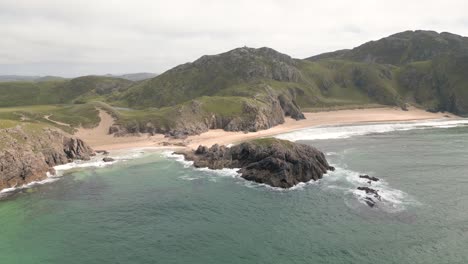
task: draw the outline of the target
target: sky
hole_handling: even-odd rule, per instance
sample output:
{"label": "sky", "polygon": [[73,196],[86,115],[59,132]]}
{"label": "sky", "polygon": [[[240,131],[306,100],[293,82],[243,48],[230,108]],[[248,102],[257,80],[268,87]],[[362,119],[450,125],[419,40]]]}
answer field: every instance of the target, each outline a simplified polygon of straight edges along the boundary
{"label": "sky", "polygon": [[329,51],[354,47],[371,40],[376,40],[401,31],[421,29],[450,32],[468,37],[468,0],[448,0],[442,1],[424,0],[329,0],[323,1],[303,0],[172,0],[168,1],[154,0],[0,0],[0,75],[14,74],[23,75],[53,75],[72,77],[93,74],[148,72],[161,73],[177,65],[195,60],[205,54],[217,54],[242,46],[257,48],[267,46],[296,58],[303,58]]}

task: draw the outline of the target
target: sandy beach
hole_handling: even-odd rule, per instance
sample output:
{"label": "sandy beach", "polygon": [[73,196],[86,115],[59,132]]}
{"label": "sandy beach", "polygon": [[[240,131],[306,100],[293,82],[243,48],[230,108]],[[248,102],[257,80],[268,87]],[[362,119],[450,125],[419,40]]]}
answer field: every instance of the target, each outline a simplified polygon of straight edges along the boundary
{"label": "sandy beach", "polygon": [[170,139],[161,134],[152,136],[145,134],[139,136],[117,137],[108,134],[109,128],[114,122],[113,118],[104,111],[100,111],[101,122],[96,128],[90,129],[80,129],[75,135],[84,140],[96,150],[104,149],[107,150],[119,150],[131,148],[158,147],[164,148],[171,147],[177,147],[183,144],[191,148],[195,148],[201,145],[210,146],[217,143],[225,145],[252,139],[280,134],[315,126],[342,125],[377,122],[394,122],[424,120],[439,119],[455,119],[460,117],[447,113],[432,113],[416,108],[410,108],[409,111],[403,111],[398,108],[383,107],[379,108],[348,110],[344,110],[310,113],[304,113],[307,119],[297,121],[290,118],[286,118],[284,123],[269,129],[256,132],[245,133],[243,132],[230,132],[219,129],[209,131],[200,135],[190,136],[184,140],[178,139]]}

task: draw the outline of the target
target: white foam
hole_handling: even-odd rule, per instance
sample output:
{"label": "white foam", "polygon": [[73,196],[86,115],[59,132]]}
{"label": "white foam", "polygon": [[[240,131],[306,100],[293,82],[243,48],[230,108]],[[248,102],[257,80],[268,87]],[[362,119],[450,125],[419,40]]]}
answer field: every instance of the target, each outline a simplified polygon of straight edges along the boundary
{"label": "white foam", "polygon": [[193,161],[189,161],[185,160],[184,156],[181,154],[176,154],[172,151],[166,151],[162,152],[162,155],[167,158],[173,159],[183,164],[185,168],[187,168],[193,166]]}
{"label": "white foam", "polygon": [[185,168],[190,168],[196,171],[204,172],[204,175],[184,175],[178,178],[190,181],[205,178],[211,181],[216,181],[216,178],[225,177],[238,178],[243,180],[238,182],[250,188],[265,188],[274,191],[284,192],[302,190],[311,185],[320,186],[323,190],[337,191],[341,191],[346,200],[347,194],[351,194],[353,199],[367,206],[365,200],[367,196],[364,191],[358,190],[357,187],[366,186],[375,189],[381,197],[381,202],[374,198],[377,203],[377,207],[388,212],[394,212],[404,210],[406,205],[415,205],[419,203],[403,191],[390,187],[386,181],[382,179],[376,182],[369,184],[369,180],[358,177],[365,173],[362,173],[338,167],[333,172],[329,171],[321,180],[316,181],[312,180],[308,182],[298,184],[290,188],[286,189],[275,187],[265,184],[248,181],[240,177],[239,169],[228,169],[214,170],[207,168],[195,168],[192,161],[186,161],[183,155],[175,154],[171,151],[167,151],[162,154],[168,158],[173,159],[183,164]]}
{"label": "white foam", "polygon": [[369,196],[363,191],[357,189],[357,187],[369,187],[378,191],[378,193],[381,197],[381,201],[371,196],[376,203],[376,207],[389,212],[397,212],[406,209],[406,206],[413,205],[419,205],[419,202],[409,195],[402,191],[391,187],[383,178],[378,181],[369,183],[369,179],[360,178],[359,175],[365,174],[343,168],[336,167],[336,170],[325,175],[321,181],[322,186],[327,189],[343,192],[345,198],[346,200],[347,194],[352,194],[352,198],[357,200],[361,203],[365,205],[365,198]]}
{"label": "white foam", "polygon": [[463,119],[451,120],[442,119],[437,120],[418,122],[388,123],[371,124],[361,125],[330,126],[314,127],[274,136],[280,139],[284,139],[292,141],[303,140],[315,140],[334,139],[347,138],[351,137],[371,134],[392,132],[395,131],[404,131],[417,129],[440,128],[450,128],[468,125],[468,119]]}
{"label": "white foam", "polygon": [[[47,178],[41,181],[36,181],[30,182],[30,183],[15,187],[7,188],[0,190],[0,198],[9,194],[9,193],[24,189],[30,188],[35,186],[44,184],[54,182],[58,180],[58,178],[56,178],[50,177],[52,178]],[[48,173],[47,173],[48,175],[50,174]]]}
{"label": "white foam", "polygon": [[[165,151],[161,154],[167,158],[173,159],[181,163],[186,168],[192,168],[197,171],[204,172],[210,174],[214,174],[218,176],[235,178],[241,176],[238,172],[239,168],[225,168],[217,170],[213,170],[208,168],[197,168],[193,167],[193,161],[189,161],[185,160],[184,156],[180,154],[175,154],[171,151]],[[189,180],[199,179],[200,178],[182,176],[181,178]]]}
{"label": "white foam", "polygon": [[41,181],[34,181],[24,185],[7,188],[0,190],[0,197],[4,196],[16,191],[33,187],[37,185],[40,185],[57,181],[63,176],[65,172],[75,169],[88,168],[102,168],[114,164],[118,162],[125,161],[140,157],[145,153],[140,149],[133,149],[115,156],[113,154],[112,157],[115,160],[111,162],[106,162],[102,161],[104,155],[98,154],[92,158],[88,161],[77,160],[70,163],[55,166],[54,168],[56,172],[54,175],[48,172],[46,174],[47,178]]}

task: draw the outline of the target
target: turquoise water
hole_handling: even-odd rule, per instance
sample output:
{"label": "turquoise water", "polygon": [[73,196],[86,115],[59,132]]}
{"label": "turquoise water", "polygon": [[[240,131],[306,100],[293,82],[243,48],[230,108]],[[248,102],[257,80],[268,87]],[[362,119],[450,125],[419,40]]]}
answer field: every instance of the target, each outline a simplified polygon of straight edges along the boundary
{"label": "turquoise water", "polygon": [[[219,173],[194,169],[160,153],[147,154],[141,158],[98,169],[89,169],[72,173],[55,182],[34,187],[0,201],[0,263],[96,264],[115,263],[438,263],[468,263],[468,127],[403,131],[335,139],[302,142],[314,145],[328,154],[328,160],[339,169],[318,182],[304,185],[290,191],[281,191],[244,181],[230,171]],[[357,179],[358,173],[365,173],[382,178],[383,182],[376,186],[386,199],[376,207],[370,208],[361,202],[355,187],[364,184]]]}

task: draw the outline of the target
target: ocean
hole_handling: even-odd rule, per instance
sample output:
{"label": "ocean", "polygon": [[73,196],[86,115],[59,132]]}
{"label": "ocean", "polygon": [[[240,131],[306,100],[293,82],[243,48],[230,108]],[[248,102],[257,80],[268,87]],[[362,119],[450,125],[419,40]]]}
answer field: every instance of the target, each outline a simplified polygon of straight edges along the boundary
{"label": "ocean", "polygon": [[[468,264],[468,120],[407,123],[377,124],[312,128],[277,136],[314,146],[326,153],[328,161],[337,169],[318,181],[299,185],[289,190],[281,190],[243,180],[234,170],[213,171],[206,169],[194,169],[191,164],[167,151],[135,150],[120,155],[118,161],[109,166],[97,161],[60,166],[63,177],[14,191],[0,200],[0,264],[34,264],[181,263],[269,263],[381,263]],[[363,193],[356,187],[367,186],[367,181],[359,178],[359,174],[368,174],[382,179],[372,185],[383,197],[373,209],[365,204]]]}

